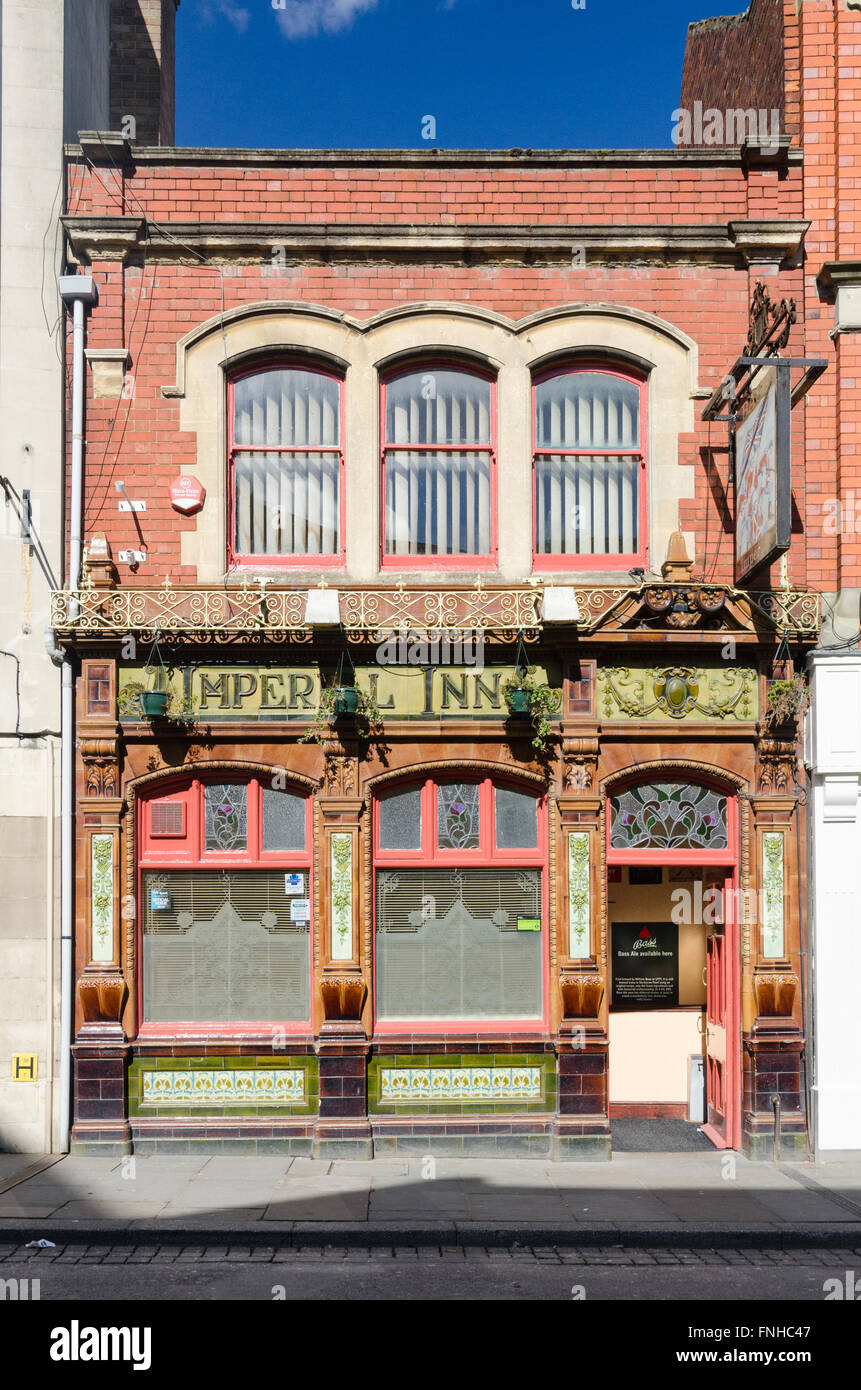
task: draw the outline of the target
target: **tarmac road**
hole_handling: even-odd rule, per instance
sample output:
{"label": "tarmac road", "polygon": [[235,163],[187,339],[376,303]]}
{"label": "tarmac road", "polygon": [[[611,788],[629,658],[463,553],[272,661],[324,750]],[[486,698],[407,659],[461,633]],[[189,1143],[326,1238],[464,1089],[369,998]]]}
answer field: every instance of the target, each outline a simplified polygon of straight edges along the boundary
{"label": "tarmac road", "polygon": [[466,1300],[489,1301],[524,1300],[600,1301],[604,1300],[744,1302],[795,1301],[825,1302],[825,1281],[836,1278],[844,1287],[849,1270],[861,1280],[861,1250],[809,1250],[655,1249],[457,1248],[293,1249],[230,1247],[103,1246],[62,1246],[52,1250],[0,1249],[0,1280],[28,1281],[27,1294],[32,1298],[36,1278],[41,1301],[94,1300],[364,1301]]}

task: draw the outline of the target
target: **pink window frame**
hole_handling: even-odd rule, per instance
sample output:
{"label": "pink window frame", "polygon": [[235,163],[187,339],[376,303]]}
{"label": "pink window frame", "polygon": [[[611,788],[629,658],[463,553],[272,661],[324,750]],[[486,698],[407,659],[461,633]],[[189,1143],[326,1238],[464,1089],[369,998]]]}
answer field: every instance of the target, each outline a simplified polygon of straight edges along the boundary
{"label": "pink window frame", "polygon": [[[415,570],[430,571],[439,569],[464,572],[495,570],[498,565],[497,464],[498,427],[497,422],[497,380],[495,374],[484,368],[455,359],[438,358],[400,363],[380,378],[379,420],[380,442],[379,494],[380,498],[379,554],[381,570]],[[435,445],[409,446],[408,452],[490,453],[491,550],[489,555],[442,556],[436,555],[412,556],[386,555],[386,523],[385,474],[386,456],[389,451],[406,452],[405,445],[390,445],[386,438],[386,392],[389,383],[403,376],[434,369],[453,371],[484,380],[490,383],[490,442],[489,446],[455,445],[442,447]]]}
{"label": "pink window frame", "polygon": [[[227,490],[228,498],[227,557],[229,570],[238,572],[263,569],[342,570],[346,567],[345,429],[345,375],[338,370],[298,357],[283,358],[279,357],[230,374],[227,384]],[[235,475],[234,460],[236,452],[249,453],[306,453],[339,454],[339,552],[330,555],[308,554],[299,555],[291,554],[266,555],[240,554],[235,549]],[[248,377],[279,369],[304,371],[337,382],[339,387],[339,442],[337,447],[309,446],[275,449],[268,446],[237,446],[234,439],[235,417],[234,412],[236,383]]]}
{"label": "pink window frame", "polygon": [[[373,987],[374,1033],[378,1035],[427,1035],[461,1032],[477,1035],[498,1034],[502,1029],[518,1034],[525,1032],[546,1032],[549,1026],[550,993],[549,956],[550,923],[548,909],[548,823],[546,795],[511,778],[465,772],[440,777],[408,778],[374,797],[372,822],[374,871],[373,896]],[[380,1020],[377,1013],[376,973],[376,873],[378,869],[425,867],[494,868],[517,867],[540,870],[542,911],[547,923],[547,930],[542,932],[542,1013],[540,1017],[519,1019]],[[437,786],[454,782],[479,784],[480,843],[476,849],[451,851],[437,849]],[[420,850],[379,850],[379,805],[386,797],[418,787],[422,790],[422,845]],[[533,796],[536,802],[538,834],[536,849],[497,850],[496,842],[495,790],[499,786]]]}
{"label": "pink window frame", "polygon": [[[263,851],[262,801],[263,785],[260,776],[248,777],[214,774],[207,777],[194,777],[141,795],[138,799],[138,823],[141,827],[136,873],[138,901],[141,905],[136,930],[138,973],[136,995],[137,1036],[142,1039],[193,1035],[222,1037],[275,1034],[306,1035],[311,1027],[311,1017],[304,1021],[214,1022],[144,1022],[143,973],[143,874],[144,870],[211,869],[228,868],[303,870],[307,872],[312,915],[309,930],[309,1008],[313,1002],[312,974],[314,921],[312,798],[304,788],[287,786],[285,791],[305,800],[305,850],[285,852]],[[225,784],[242,785],[247,788],[247,850],[242,852],[226,854],[205,850],[204,786]],[[191,852],[173,854],[162,852],[160,838],[152,850],[145,828],[148,824],[147,807],[150,802],[180,794],[187,795],[187,838]]]}
{"label": "pink window frame", "polygon": [[[533,376],[531,392],[532,424],[532,487],[533,525],[532,532],[533,568],[536,572],[593,570],[610,571],[627,569],[635,565],[648,566],[648,377],[632,369],[625,370],[600,359],[558,364]],[[544,554],[537,551],[538,494],[537,489],[537,459],[546,455],[580,457],[636,457],[639,461],[638,492],[638,525],[639,549],[635,552],[604,555],[574,554]],[[538,449],[537,444],[537,424],[536,393],[538,386],[555,377],[597,372],[638,386],[640,398],[640,448],[636,451],[568,449]]]}

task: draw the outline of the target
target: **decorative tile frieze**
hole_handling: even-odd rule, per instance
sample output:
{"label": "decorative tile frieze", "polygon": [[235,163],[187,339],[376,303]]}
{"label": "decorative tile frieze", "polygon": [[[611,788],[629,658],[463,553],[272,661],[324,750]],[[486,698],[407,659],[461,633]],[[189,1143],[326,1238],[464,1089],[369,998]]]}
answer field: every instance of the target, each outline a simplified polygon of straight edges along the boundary
{"label": "decorative tile frieze", "polygon": [[193,1069],[171,1070],[146,1070],[141,1073],[142,1104],[161,1107],[174,1105],[185,1107],[199,1106],[302,1105],[306,1102],[305,1070],[301,1068],[254,1069],[253,1068],[201,1070]]}
{"label": "decorative tile frieze", "polygon": [[542,1068],[535,1066],[493,1067],[382,1068],[380,1074],[380,1098],[382,1102],[419,1101],[453,1101],[537,1100],[542,1098]]}
{"label": "decorative tile frieze", "polygon": [[762,952],[765,957],[771,959],[783,958],[785,951],[784,916],[784,838],[781,832],[765,832],[762,838],[763,930]]}
{"label": "decorative tile frieze", "polygon": [[113,961],[114,889],[114,837],[110,834],[96,834],[91,837],[91,959],[96,962],[107,963]]}
{"label": "decorative tile frieze", "polygon": [[757,673],[753,668],[725,667],[711,668],[679,667],[649,668],[627,667],[604,668],[599,671],[599,713],[606,720],[633,720],[660,721],[692,719],[721,722],[744,722],[754,720],[758,717]]}
{"label": "decorative tile frieze", "polygon": [[590,837],[588,833],[575,832],[568,835],[568,889],[569,911],[569,955],[572,960],[590,956]]}
{"label": "decorative tile frieze", "polygon": [[331,959],[338,961],[351,960],[353,953],[353,835],[349,832],[338,832],[331,835],[331,882],[330,901],[331,923]]}

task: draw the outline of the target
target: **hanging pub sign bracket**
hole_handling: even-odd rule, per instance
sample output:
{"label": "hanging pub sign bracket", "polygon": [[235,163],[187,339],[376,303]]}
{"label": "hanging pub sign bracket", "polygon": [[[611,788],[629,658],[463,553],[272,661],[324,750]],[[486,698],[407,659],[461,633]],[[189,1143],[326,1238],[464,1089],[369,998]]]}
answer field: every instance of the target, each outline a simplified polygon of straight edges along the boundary
{"label": "hanging pub sign bracket", "polygon": [[[748,334],[744,349],[712,395],[702,413],[703,421],[727,423],[729,431],[730,476],[735,492],[735,585],[745,584],[789,549],[791,537],[791,411],[828,367],[827,359],[782,356],[797,316],[795,300],[773,302],[766,287],[758,281],[751,301]],[[792,373],[800,371],[802,375],[792,386]]]}

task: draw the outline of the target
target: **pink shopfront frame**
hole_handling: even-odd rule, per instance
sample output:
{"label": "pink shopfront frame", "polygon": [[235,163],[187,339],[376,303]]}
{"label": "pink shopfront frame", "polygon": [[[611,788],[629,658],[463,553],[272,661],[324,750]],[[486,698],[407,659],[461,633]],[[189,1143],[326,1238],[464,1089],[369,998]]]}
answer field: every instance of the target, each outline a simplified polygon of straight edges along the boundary
{"label": "pink shopfront frame", "polygon": [[[313,922],[314,885],[313,880],[313,801],[305,788],[288,785],[284,790],[305,800],[305,851],[263,851],[262,796],[263,784],[259,776],[249,778],[216,773],[208,777],[184,777],[137,798],[139,845],[136,868],[137,902],[142,905],[143,872],[150,870],[196,869],[203,871],[223,869],[268,869],[299,870],[307,873],[312,914],[309,926],[309,1002],[312,998]],[[143,953],[143,911],[138,910],[136,928],[137,985],[136,992],[136,1022],[138,1039],[151,1041],[192,1036],[223,1039],[246,1036],[307,1035],[311,1029],[311,1018],[301,1021],[145,1022],[142,970]],[[204,786],[225,784],[245,786],[247,799],[246,850],[230,854],[205,849]],[[153,801],[182,800],[186,808],[186,836],[152,835],[149,828]],[[187,848],[172,852],[165,846],[182,837]]]}
{"label": "pink shopfront frame", "polygon": [[[372,824],[373,846],[373,997],[374,1035],[408,1035],[424,1038],[445,1034],[478,1038],[508,1032],[519,1037],[525,1033],[546,1033],[549,1026],[550,999],[549,945],[551,926],[548,911],[548,821],[546,796],[513,777],[465,772],[461,775],[418,777],[414,774],[385,789],[385,796],[374,796]],[[540,870],[542,911],[548,930],[542,929],[542,1012],[540,1017],[485,1019],[413,1019],[380,1020],[377,1008],[376,974],[377,962],[376,939],[376,874],[378,869],[416,868],[424,866],[470,868],[517,867]],[[477,850],[441,850],[437,848],[437,786],[454,783],[479,783],[479,811],[480,841]],[[537,849],[500,850],[496,848],[495,790],[498,786],[534,796],[537,806]],[[379,850],[380,803],[386,796],[421,788],[421,848],[414,850]]]}

